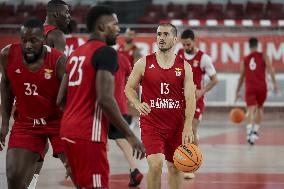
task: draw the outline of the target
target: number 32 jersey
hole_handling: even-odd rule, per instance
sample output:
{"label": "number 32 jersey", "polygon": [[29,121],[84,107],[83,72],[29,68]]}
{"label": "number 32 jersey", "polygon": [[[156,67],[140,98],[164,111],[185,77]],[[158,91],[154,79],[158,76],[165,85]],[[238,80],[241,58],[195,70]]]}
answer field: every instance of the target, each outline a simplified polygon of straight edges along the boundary
{"label": "number 32 jersey", "polygon": [[153,129],[156,131],[163,133],[163,132],[179,130],[183,129],[185,117],[185,111],[184,88],[183,90],[184,82],[184,60],[177,55],[175,61],[171,68],[167,69],[161,68],[157,62],[156,58],[156,54],[151,54],[146,57],[146,63],[145,72],[142,81],[142,101],[147,103],[151,107],[151,111],[148,115],[140,117],[141,129],[144,130],[144,129],[149,130]]}
{"label": "number 32 jersey", "polygon": [[60,82],[56,75],[56,65],[59,59],[63,54],[57,50],[44,45],[44,47],[46,50],[44,57],[44,62],[38,71],[32,72],[25,66],[23,62],[23,58],[22,49],[20,44],[12,44],[9,49],[8,62],[6,70],[8,79],[9,79],[12,90],[16,98],[16,112],[15,116],[16,122],[18,117],[31,119],[46,118],[53,116],[60,116],[61,112],[56,104],[56,100],[60,84]]}

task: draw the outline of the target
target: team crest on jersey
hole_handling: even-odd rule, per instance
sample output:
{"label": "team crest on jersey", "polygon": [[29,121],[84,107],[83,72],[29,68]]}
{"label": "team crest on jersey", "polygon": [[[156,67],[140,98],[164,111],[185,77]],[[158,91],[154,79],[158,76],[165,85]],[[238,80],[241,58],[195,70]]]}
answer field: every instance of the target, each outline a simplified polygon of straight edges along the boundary
{"label": "team crest on jersey", "polygon": [[175,68],[176,77],[177,76],[181,76],[182,72],[181,73],[182,69],[180,68]]}
{"label": "team crest on jersey", "polygon": [[197,67],[199,63],[199,61],[195,60],[193,62],[193,67]]}
{"label": "team crest on jersey", "polygon": [[53,70],[49,69],[44,69],[45,71],[45,75],[44,73],[45,79],[50,79],[52,75]]}

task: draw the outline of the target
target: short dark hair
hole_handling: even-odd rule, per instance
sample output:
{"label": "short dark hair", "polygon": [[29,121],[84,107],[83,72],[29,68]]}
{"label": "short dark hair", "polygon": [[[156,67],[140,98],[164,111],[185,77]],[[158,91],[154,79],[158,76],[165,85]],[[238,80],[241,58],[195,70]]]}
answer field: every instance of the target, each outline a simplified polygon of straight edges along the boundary
{"label": "short dark hair", "polygon": [[249,40],[249,46],[250,48],[254,48],[258,46],[258,39],[254,37],[251,37]]}
{"label": "short dark hair", "polygon": [[111,15],[115,13],[113,9],[107,6],[95,6],[91,8],[87,15],[86,22],[87,28],[89,32],[92,32],[94,30],[95,26],[96,25],[99,18],[105,15]]}
{"label": "short dark hair", "polygon": [[59,7],[63,5],[67,5],[68,7],[68,5],[65,1],[61,0],[50,0],[47,4],[47,12],[52,12],[56,10],[58,10]]}
{"label": "short dark hair", "polygon": [[171,31],[175,37],[176,35],[177,37],[177,30],[176,26],[170,23],[160,23],[158,26],[158,27],[163,26],[168,26],[172,27]]}
{"label": "short dark hair", "polygon": [[28,20],[23,23],[23,26],[29,28],[39,28],[40,30],[44,30],[43,22],[41,20],[34,18]]}
{"label": "short dark hair", "polygon": [[193,31],[190,29],[186,29],[188,30],[183,31],[181,35],[181,39],[186,39],[191,38],[189,39],[195,40],[195,36]]}

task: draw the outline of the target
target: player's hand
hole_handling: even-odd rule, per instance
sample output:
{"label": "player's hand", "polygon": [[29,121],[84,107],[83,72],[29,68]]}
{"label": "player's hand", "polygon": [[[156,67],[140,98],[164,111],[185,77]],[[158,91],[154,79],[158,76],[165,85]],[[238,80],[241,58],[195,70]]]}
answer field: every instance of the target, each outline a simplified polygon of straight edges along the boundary
{"label": "player's hand", "polygon": [[149,105],[145,102],[142,103],[138,102],[140,103],[134,104],[134,105],[137,110],[138,110],[141,115],[148,115],[151,111],[151,109]]}
{"label": "player's hand", "polygon": [[186,127],[183,129],[182,136],[182,142],[183,146],[185,144],[194,142],[194,135],[192,129],[192,127]]}
{"label": "player's hand", "polygon": [[196,89],[195,93],[196,99],[197,100],[202,97],[205,93],[206,92],[202,89]]}
{"label": "player's hand", "polygon": [[128,137],[127,138],[128,141],[132,147],[133,151],[133,156],[137,159],[141,159],[145,157],[145,150],[144,146],[138,138],[133,134],[132,136]]}
{"label": "player's hand", "polygon": [[0,151],[2,151],[5,145],[5,139],[9,131],[9,127],[7,126],[3,126],[2,124],[0,131],[0,143],[1,143],[0,147]]}

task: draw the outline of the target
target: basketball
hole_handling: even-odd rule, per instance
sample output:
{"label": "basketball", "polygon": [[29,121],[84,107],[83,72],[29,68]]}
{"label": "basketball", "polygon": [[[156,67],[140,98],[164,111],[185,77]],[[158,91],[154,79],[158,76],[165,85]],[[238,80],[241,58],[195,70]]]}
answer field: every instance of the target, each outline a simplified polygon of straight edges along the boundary
{"label": "basketball", "polygon": [[203,161],[202,153],[198,147],[196,145],[192,144],[187,144],[185,145],[181,145],[175,150],[173,158],[174,162],[174,164],[178,170],[182,171],[183,172],[194,172],[198,170],[201,165]]}
{"label": "basketball", "polygon": [[245,115],[244,111],[240,108],[233,108],[230,112],[230,120],[234,123],[240,123],[245,119]]}

